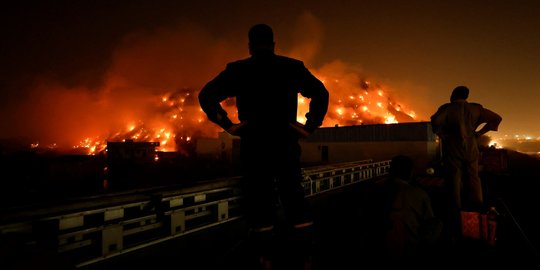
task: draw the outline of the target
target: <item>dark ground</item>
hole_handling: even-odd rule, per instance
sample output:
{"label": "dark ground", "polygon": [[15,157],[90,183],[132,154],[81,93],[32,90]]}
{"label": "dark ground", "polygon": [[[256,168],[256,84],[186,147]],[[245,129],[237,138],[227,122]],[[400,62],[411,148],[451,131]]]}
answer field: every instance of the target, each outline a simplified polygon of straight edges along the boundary
{"label": "dark ground", "polygon": [[[483,172],[483,180],[488,189],[486,193],[488,201],[496,207],[500,214],[497,243],[494,248],[475,241],[468,241],[458,246],[440,245],[427,252],[425,258],[409,263],[413,266],[435,268],[450,266],[463,267],[467,265],[496,266],[513,265],[512,269],[540,269],[540,263],[540,220],[536,215],[540,206],[539,196],[540,178],[538,171],[540,167],[540,159],[513,151],[508,151],[508,171],[492,173]],[[192,234],[113,258],[82,268],[91,269],[167,269],[171,268],[196,269],[254,269],[249,264],[251,251],[247,243],[248,235],[247,226],[243,220],[237,220],[220,226]],[[370,247],[365,245],[363,224],[364,193],[367,189],[365,184],[361,183],[339,192],[330,192],[312,201],[316,215],[316,224],[313,269],[336,269],[377,268],[389,263],[370,256],[366,252]],[[285,257],[293,255],[299,252],[283,240],[276,250]],[[25,261],[26,265],[41,265],[35,258],[20,257],[20,261]],[[437,203],[437,187],[429,191],[434,203]],[[41,256],[46,253],[38,252]]]}

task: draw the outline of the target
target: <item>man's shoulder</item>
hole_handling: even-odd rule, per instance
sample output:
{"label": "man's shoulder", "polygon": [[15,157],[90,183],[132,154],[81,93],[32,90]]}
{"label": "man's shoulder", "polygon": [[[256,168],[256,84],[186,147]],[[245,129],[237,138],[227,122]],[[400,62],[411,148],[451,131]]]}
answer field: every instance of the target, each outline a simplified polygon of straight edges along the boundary
{"label": "man's shoulder", "polygon": [[483,106],[481,104],[477,103],[469,102],[469,104],[468,102],[469,106],[482,108]]}
{"label": "man's shoulder", "polygon": [[242,59],[230,62],[227,64],[227,68],[234,68],[241,67],[247,65],[248,65],[251,60],[251,58],[244,58],[246,59]]}
{"label": "man's shoulder", "polygon": [[303,65],[304,63],[300,60],[285,56],[281,55],[276,55],[276,59],[279,61],[287,63],[295,64],[299,65]]}
{"label": "man's shoulder", "polygon": [[484,110],[484,108],[481,104],[477,103],[472,103],[468,102],[467,105],[468,110],[476,114],[476,115],[481,114]]}
{"label": "man's shoulder", "polygon": [[[297,64],[305,64],[301,60],[285,56],[276,54],[276,55],[271,56],[278,61],[285,62],[289,62]],[[252,62],[253,61],[253,57],[249,57],[247,58],[241,59],[230,62],[226,65],[239,65],[248,64]]]}
{"label": "man's shoulder", "polygon": [[446,110],[451,106],[452,106],[452,103],[447,103],[440,105],[437,110],[437,111],[432,117],[441,113]]}
{"label": "man's shoulder", "polygon": [[446,108],[454,105],[452,104],[454,103],[448,102],[450,103],[445,103],[439,106],[441,107],[438,108]]}

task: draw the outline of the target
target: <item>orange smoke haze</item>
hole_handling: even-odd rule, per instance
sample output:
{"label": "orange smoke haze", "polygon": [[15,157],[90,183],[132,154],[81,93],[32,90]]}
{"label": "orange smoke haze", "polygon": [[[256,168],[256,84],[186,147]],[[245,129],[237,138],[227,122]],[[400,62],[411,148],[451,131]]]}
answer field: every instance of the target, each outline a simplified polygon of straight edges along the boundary
{"label": "orange smoke haze", "polygon": [[[107,141],[119,141],[130,139],[137,141],[156,141],[161,143],[159,150],[167,151],[180,150],[180,144],[198,136],[215,137],[220,128],[209,122],[198,106],[197,95],[202,86],[221,71],[228,61],[248,57],[246,38],[239,38],[240,42],[231,42],[226,39],[215,38],[200,28],[188,25],[131,34],[123,39],[114,52],[110,67],[103,78],[101,86],[96,89],[66,86],[62,83],[44,79],[39,82],[28,99],[4,109],[9,116],[6,122],[7,134],[29,137],[34,146],[48,146],[53,144],[60,149],[81,149],[89,154],[103,150]],[[311,71],[324,82],[330,92],[331,102],[324,126],[406,122],[414,121],[414,112],[396,100],[384,86],[367,78],[358,70],[344,62],[336,60],[317,69],[310,67]],[[301,23],[310,25],[311,32],[298,37],[289,54],[278,49],[278,53],[303,59],[308,67],[317,49],[320,35],[316,21],[308,15],[304,16]],[[303,123],[309,100],[300,98],[298,120]],[[233,102],[224,102],[233,119],[235,116]]]}

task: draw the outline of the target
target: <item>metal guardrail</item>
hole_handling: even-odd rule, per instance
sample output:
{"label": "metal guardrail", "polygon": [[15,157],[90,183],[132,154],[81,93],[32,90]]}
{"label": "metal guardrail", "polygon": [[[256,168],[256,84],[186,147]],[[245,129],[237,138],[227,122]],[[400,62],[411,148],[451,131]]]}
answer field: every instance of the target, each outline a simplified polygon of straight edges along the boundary
{"label": "metal guardrail", "polygon": [[[241,218],[242,214],[239,207],[241,196],[239,186],[240,177],[234,177],[203,182],[191,187],[172,187],[141,190],[128,193],[87,198],[54,206],[37,207],[2,212],[0,220],[0,235],[23,234],[30,236],[28,241],[39,241],[70,257],[77,267],[88,265],[99,261],[221,224]],[[387,174],[391,161],[374,162],[367,160],[357,162],[337,164],[319,167],[303,168],[304,178],[303,186],[308,197],[316,195]]]}
{"label": "metal guardrail", "polygon": [[303,184],[306,196],[313,196],[359,182],[381,176],[387,174],[390,166],[390,161],[373,162],[372,160],[364,160],[362,161],[336,164],[327,166],[308,168],[303,169],[304,180]]}

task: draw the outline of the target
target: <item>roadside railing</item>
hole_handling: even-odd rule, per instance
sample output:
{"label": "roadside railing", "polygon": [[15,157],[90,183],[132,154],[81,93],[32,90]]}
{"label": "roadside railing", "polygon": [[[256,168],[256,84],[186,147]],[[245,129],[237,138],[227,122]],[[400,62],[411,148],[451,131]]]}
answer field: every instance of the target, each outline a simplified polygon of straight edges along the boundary
{"label": "roadside railing", "polygon": [[[164,187],[78,199],[74,201],[67,201],[61,204],[2,211],[0,218],[0,235],[24,235],[25,241],[50,247],[67,256],[80,267],[191,233],[202,230],[241,218],[240,201],[242,197],[239,186],[239,176],[202,182],[190,187]],[[303,168],[304,179],[303,184],[306,196],[311,197],[330,191],[340,189],[350,185],[387,174],[391,161],[374,162],[371,160]]]}

